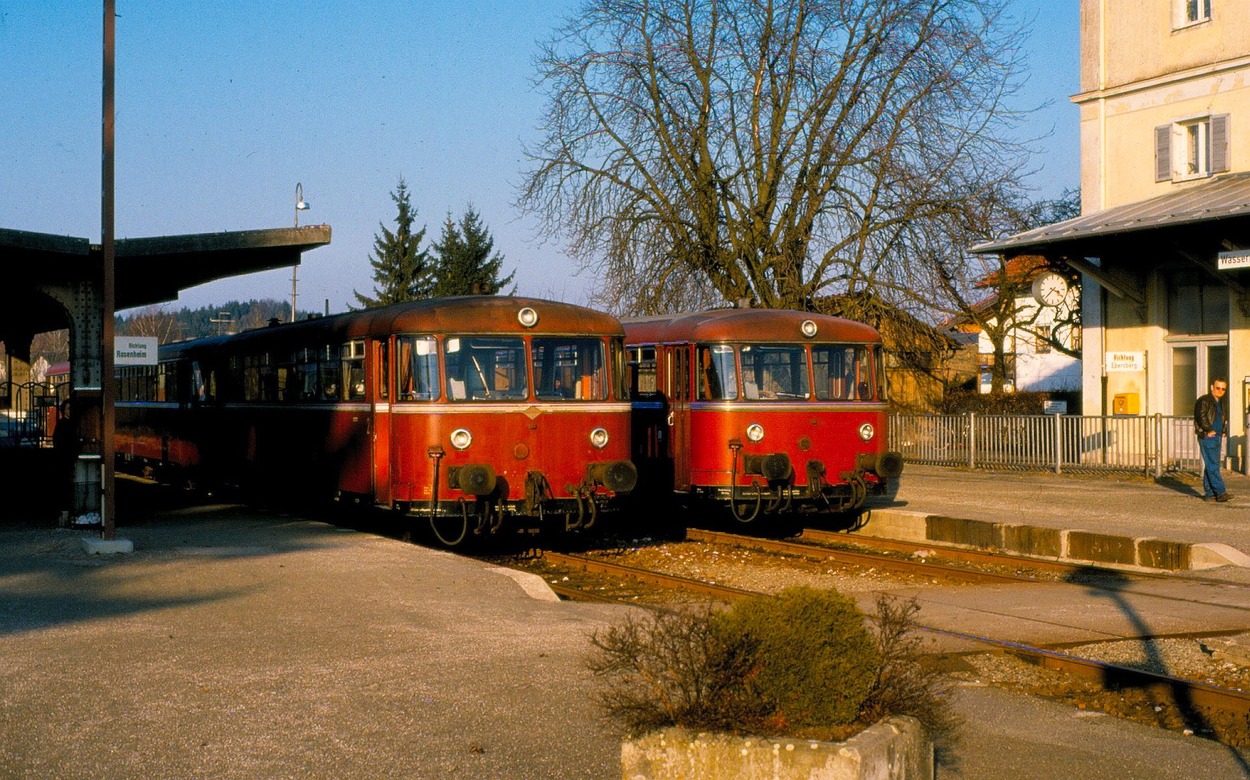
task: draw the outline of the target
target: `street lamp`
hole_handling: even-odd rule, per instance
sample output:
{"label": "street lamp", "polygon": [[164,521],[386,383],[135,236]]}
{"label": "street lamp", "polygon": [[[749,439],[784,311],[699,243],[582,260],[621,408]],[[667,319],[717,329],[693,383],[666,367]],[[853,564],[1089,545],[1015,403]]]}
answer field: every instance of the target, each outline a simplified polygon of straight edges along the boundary
{"label": "street lamp", "polygon": [[[297,183],[295,194],[295,210],[294,225],[297,229],[299,225],[299,212],[310,208],[310,204],[304,200],[302,190],[302,183]],[[297,275],[298,263],[292,267],[292,280],[290,315],[290,322],[295,322],[296,316],[297,286]]]}

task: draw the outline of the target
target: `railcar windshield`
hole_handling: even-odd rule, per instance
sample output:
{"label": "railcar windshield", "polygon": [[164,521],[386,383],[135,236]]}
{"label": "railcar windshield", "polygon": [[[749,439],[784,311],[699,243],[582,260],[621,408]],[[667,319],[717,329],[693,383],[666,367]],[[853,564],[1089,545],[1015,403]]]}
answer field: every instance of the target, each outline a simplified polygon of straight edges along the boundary
{"label": "railcar windshield", "polygon": [[698,398],[705,400],[734,400],[738,398],[738,386],[733,347],[727,345],[699,346]]}
{"label": "railcar windshield", "polygon": [[609,391],[608,372],[603,341],[593,338],[561,337],[534,337],[531,343],[532,371],[536,397],[540,400],[607,400]]}
{"label": "railcar windshield", "polygon": [[783,400],[808,399],[810,388],[806,348],[798,345],[757,345],[742,345],[740,352],[744,396],[748,400]]}
{"label": "railcar windshield", "polygon": [[813,345],[812,349],[816,396],[820,400],[849,401],[862,401],[873,400],[875,393],[875,377],[870,360],[870,351],[868,345]]}
{"label": "railcar windshield", "polygon": [[397,367],[398,397],[399,401],[413,401],[436,400],[439,396],[438,361],[436,339],[428,336],[406,336],[398,338],[398,362]]}
{"label": "railcar windshield", "polygon": [[527,399],[528,394],[528,380],[524,341],[520,338],[468,336],[448,336],[444,343],[447,398],[452,401],[514,401]]}

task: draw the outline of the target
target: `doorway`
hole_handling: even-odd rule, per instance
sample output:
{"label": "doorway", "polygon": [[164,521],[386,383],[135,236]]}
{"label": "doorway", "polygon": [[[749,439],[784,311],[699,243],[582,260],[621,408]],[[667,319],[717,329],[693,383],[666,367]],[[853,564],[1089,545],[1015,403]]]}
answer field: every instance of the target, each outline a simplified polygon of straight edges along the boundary
{"label": "doorway", "polygon": [[1192,416],[1196,398],[1207,392],[1214,379],[1218,377],[1228,378],[1229,352],[1227,338],[1214,341],[1173,342],[1172,347],[1171,374],[1172,414],[1176,416]]}

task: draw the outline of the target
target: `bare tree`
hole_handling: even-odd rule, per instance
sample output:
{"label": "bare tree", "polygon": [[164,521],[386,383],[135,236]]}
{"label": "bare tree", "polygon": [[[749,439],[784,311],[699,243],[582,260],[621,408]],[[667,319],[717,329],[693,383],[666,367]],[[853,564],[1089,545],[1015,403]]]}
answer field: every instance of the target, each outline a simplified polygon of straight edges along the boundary
{"label": "bare tree", "polygon": [[124,335],[135,336],[156,337],[159,344],[165,344],[182,339],[181,327],[177,316],[171,313],[161,306],[149,306],[135,311],[123,320],[124,326]]}
{"label": "bare tree", "polygon": [[541,217],[548,233],[562,235],[574,256],[604,282],[598,298],[621,312],[655,312],[689,299],[749,300],[767,307],[808,308],[818,296],[870,288],[910,290],[907,255],[895,249],[915,226],[1014,181],[1026,150],[1006,133],[1019,117],[1003,105],[1015,87],[1023,30],[1006,21],[1001,0],[593,0],[540,51],[539,83],[549,91],[541,144],[527,150],[532,163],[517,202]]}

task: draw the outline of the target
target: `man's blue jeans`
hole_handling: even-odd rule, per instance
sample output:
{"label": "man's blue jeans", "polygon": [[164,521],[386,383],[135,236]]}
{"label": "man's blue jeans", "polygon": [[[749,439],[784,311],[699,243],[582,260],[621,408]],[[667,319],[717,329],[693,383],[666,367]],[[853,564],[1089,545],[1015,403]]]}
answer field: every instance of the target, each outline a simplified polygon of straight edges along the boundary
{"label": "man's blue jeans", "polygon": [[1222,495],[1226,492],[1225,484],[1220,474],[1220,460],[1222,436],[1210,436],[1199,439],[1199,445],[1204,465],[1203,485],[1204,491],[1204,498]]}

